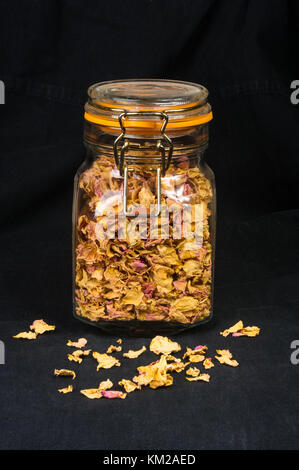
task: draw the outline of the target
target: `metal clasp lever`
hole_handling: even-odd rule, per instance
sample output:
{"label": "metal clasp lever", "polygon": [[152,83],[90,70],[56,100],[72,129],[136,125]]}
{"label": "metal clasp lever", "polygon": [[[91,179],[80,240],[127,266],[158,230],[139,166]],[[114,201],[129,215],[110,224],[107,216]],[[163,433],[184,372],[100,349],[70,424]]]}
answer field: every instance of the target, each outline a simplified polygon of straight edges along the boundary
{"label": "metal clasp lever", "polygon": [[[163,121],[160,132],[161,136],[156,145],[151,147],[146,147],[146,150],[151,149],[158,150],[161,154],[161,167],[157,167],[157,210],[154,216],[159,216],[161,211],[161,176],[164,176],[170,165],[173,151],[173,145],[172,141],[165,133],[165,129],[168,122],[168,115],[163,112],[129,112],[125,111],[120,114],[118,118],[122,133],[115,139],[113,149],[114,147],[114,156],[116,165],[119,169],[120,175],[124,177],[123,202],[124,200],[123,208],[123,212],[126,217],[134,217],[135,215],[127,212],[127,202],[128,180],[128,168],[125,164],[125,154],[128,150],[130,146],[130,141],[126,138],[120,150],[120,156],[118,153],[118,146],[121,140],[125,138],[126,133],[126,129],[124,125],[123,118],[130,116],[157,116]],[[165,146],[162,144],[162,138],[167,142],[168,152],[167,159],[165,153]]]}

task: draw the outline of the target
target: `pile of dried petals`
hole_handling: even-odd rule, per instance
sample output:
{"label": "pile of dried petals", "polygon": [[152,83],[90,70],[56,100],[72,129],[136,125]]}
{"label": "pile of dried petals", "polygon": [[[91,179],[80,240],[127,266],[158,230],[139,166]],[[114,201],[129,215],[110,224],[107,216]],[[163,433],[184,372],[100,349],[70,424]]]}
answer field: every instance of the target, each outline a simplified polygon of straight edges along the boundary
{"label": "pile of dried petals", "polygon": [[[211,266],[212,251],[209,219],[212,190],[209,180],[197,166],[191,167],[188,161],[178,167],[171,164],[161,183],[161,204],[169,210],[170,216],[169,230],[173,231],[174,219],[187,203],[192,208],[199,204],[202,208],[203,220],[202,243],[196,244],[191,236],[182,237],[164,236],[162,218],[158,218],[157,223],[161,234],[153,239],[148,235],[136,238],[135,234],[130,233],[130,225],[127,220],[127,234],[123,236],[117,215],[122,214],[123,180],[112,159],[104,155],[99,155],[92,165],[80,175],[79,186],[83,193],[81,213],[78,218],[77,231],[75,293],[77,314],[93,322],[122,321],[134,320],[175,322],[190,324],[206,319],[210,315],[211,305],[211,283],[212,279]],[[151,204],[155,203],[155,174],[143,165],[135,165],[133,176],[128,179],[128,210],[141,205],[147,212]],[[106,223],[106,211],[112,212],[117,218],[114,237],[109,238],[100,236],[99,226]],[[145,223],[150,227],[150,217]]]}
{"label": "pile of dried petals", "polygon": [[[211,357],[206,357],[208,347],[204,345],[199,345],[193,348],[187,347],[181,359],[172,355],[182,350],[179,343],[173,341],[166,337],[157,336],[151,340],[149,348],[154,354],[159,355],[159,359],[147,365],[137,366],[138,374],[131,379],[122,379],[117,383],[124,388],[125,392],[118,390],[111,390],[113,384],[110,379],[101,382],[97,388],[84,389],[79,392],[90,399],[108,398],[112,399],[117,398],[124,399],[128,394],[147,386],[153,390],[161,387],[173,385],[173,376],[169,373],[174,372],[180,373],[185,370],[188,365],[195,363],[201,363],[206,370],[215,367]],[[83,357],[89,356],[92,351],[92,357],[98,362],[97,369],[109,369],[115,366],[121,366],[120,361],[109,353],[119,353],[123,350],[121,346],[110,345],[105,353],[81,349],[87,345],[86,338],[79,338],[76,342],[68,340],[67,345],[78,348],[66,357],[71,361],[82,363]],[[243,321],[237,323],[219,334],[226,337],[231,333],[235,336],[248,336],[253,337],[259,335],[260,327],[243,327]],[[47,324],[42,320],[36,320],[30,327],[32,331],[18,334],[13,338],[21,338],[30,339],[31,334],[35,335],[42,334],[46,331],[53,331],[56,327]],[[215,357],[219,363],[236,368],[239,364],[228,349],[217,349]],[[188,366],[185,377],[190,382],[197,381],[210,382],[210,374],[201,372],[197,367]],[[65,369],[55,369],[53,375],[71,377],[74,381],[77,375],[73,370]],[[123,357],[133,359],[138,357],[148,349],[144,346],[138,350],[130,350],[126,353],[123,353]],[[73,385],[57,390],[62,394],[67,394],[73,392]],[[118,338],[117,343],[122,345],[122,340]]]}

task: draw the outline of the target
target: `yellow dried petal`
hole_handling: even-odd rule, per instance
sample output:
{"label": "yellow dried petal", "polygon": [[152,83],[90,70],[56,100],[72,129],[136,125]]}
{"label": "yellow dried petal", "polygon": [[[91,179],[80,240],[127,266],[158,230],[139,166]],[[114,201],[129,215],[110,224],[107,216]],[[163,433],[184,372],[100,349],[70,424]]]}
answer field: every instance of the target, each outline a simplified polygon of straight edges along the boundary
{"label": "yellow dried petal", "polygon": [[81,349],[82,348],[87,344],[87,340],[84,338],[79,338],[78,340],[74,342],[68,339],[67,346],[79,348]]}
{"label": "yellow dried petal", "polygon": [[142,353],[146,351],[146,347],[144,345],[141,349],[137,350],[129,350],[128,352],[124,353],[123,352],[123,356],[131,359],[139,357]]}
{"label": "yellow dried petal", "polygon": [[203,374],[198,375],[200,376],[192,377],[187,377],[185,378],[189,381],[202,381],[209,382],[210,380],[210,375],[205,373]]}
{"label": "yellow dried petal", "polygon": [[177,362],[181,362],[183,361],[179,358],[177,358],[174,356],[169,354],[169,355],[166,356],[166,360],[169,362],[174,362],[179,363]]}
{"label": "yellow dried petal", "polygon": [[202,271],[202,264],[200,261],[191,259],[185,262],[183,266],[183,269],[187,275],[187,276],[192,277],[197,275],[201,273]]}
{"label": "yellow dried petal", "polygon": [[90,354],[91,350],[92,349],[86,350],[82,350],[78,349],[80,350],[76,350],[72,352],[72,356],[78,357],[87,356]]}
{"label": "yellow dried petal", "polygon": [[122,302],[125,305],[132,305],[139,306],[142,301],[144,295],[142,291],[138,289],[132,289],[128,291],[127,291],[126,295],[123,297]]}
{"label": "yellow dried petal", "polygon": [[141,366],[137,368],[139,375],[134,377],[133,380],[136,383],[141,386],[144,385],[144,386],[148,385],[152,388],[155,389],[162,386],[168,386],[172,385],[173,381],[173,377],[167,373],[167,365],[166,356],[162,355],[159,360],[150,364],[146,366]]}
{"label": "yellow dried petal", "polygon": [[35,331],[36,334],[42,334],[46,332],[47,331],[54,331],[56,327],[54,326],[56,325],[49,325],[41,319],[42,320],[35,320],[31,326],[30,324],[30,329],[34,331]]}
{"label": "yellow dried petal", "polygon": [[61,393],[65,394],[69,393],[73,391],[73,386],[71,385],[67,386],[69,387],[58,389],[58,392]]}
{"label": "yellow dried petal", "polygon": [[141,205],[147,208],[149,208],[152,203],[153,205],[155,201],[155,197],[147,185],[145,186],[143,186],[139,193],[139,200]]}
{"label": "yellow dried petal", "polygon": [[80,393],[86,396],[87,398],[92,399],[98,399],[102,398],[102,391],[99,389],[82,389],[84,390],[80,390]]}
{"label": "yellow dried petal", "polygon": [[123,380],[119,381],[119,385],[123,386],[126,392],[129,393],[130,393],[137,389],[141,389],[141,387],[142,386],[138,385],[130,380],[122,379]]}
{"label": "yellow dried petal", "polygon": [[184,296],[184,297],[177,299],[173,304],[172,309],[181,313],[184,313],[197,310],[199,305],[199,301],[196,299],[192,297],[188,296]]}
{"label": "yellow dried petal", "polygon": [[115,357],[105,354],[101,354],[97,352],[93,352],[93,357],[97,360],[98,364],[97,369],[98,370],[101,368],[108,369],[113,367],[114,366],[120,366],[120,362]]}
{"label": "yellow dried petal", "polygon": [[157,287],[158,292],[162,294],[167,294],[173,290],[173,277],[172,277],[174,270],[169,267],[156,264],[153,267],[153,279]]}
{"label": "yellow dried petal", "polygon": [[12,337],[15,338],[27,339],[29,340],[36,339],[37,335],[37,334],[31,331],[29,332],[21,332],[14,336]]}
{"label": "yellow dried petal", "polygon": [[193,377],[197,377],[199,375],[200,371],[198,368],[194,367],[189,367],[186,372],[186,374],[191,376]]}
{"label": "yellow dried petal", "polygon": [[198,354],[194,354],[196,355],[192,355],[189,357],[189,361],[193,363],[201,362],[204,361],[205,357],[205,356]]}
{"label": "yellow dried petal", "polygon": [[57,376],[72,376],[73,380],[76,378],[76,375],[74,371],[73,370],[63,369],[55,369],[54,371],[54,375]]}
{"label": "yellow dried petal", "polygon": [[106,379],[108,380],[102,381],[99,385],[99,390],[106,390],[112,388],[113,384],[113,383],[110,379]]}
{"label": "yellow dried petal", "polygon": [[[119,282],[121,275],[121,273],[116,269],[110,266],[105,270],[104,275],[104,276],[107,281],[111,281],[113,283]],[[114,252],[113,257],[115,254]]]}
{"label": "yellow dried petal", "polygon": [[182,372],[189,363],[177,362],[172,363],[168,364],[167,369],[167,370],[171,372],[174,371],[178,373]]}
{"label": "yellow dried petal", "polygon": [[214,357],[222,364],[225,364],[234,367],[238,366],[239,364],[236,360],[232,359],[232,353],[228,350],[216,350],[216,351],[218,355]]}
{"label": "yellow dried petal", "polygon": [[205,356],[204,355],[207,349],[208,349],[207,346],[200,346],[202,345],[198,346],[194,349],[192,349],[188,347],[187,346],[186,351],[183,357],[184,360],[186,357],[189,358],[189,361],[194,363],[199,362],[201,362],[205,360]]}
{"label": "yellow dried petal", "polygon": [[110,345],[107,350],[106,353],[109,354],[115,352],[119,352],[123,349],[122,348],[121,346]]}
{"label": "yellow dried petal", "polygon": [[92,399],[99,399],[103,397],[103,392],[104,392],[109,389],[113,386],[113,382],[109,379],[105,380],[100,383],[98,388],[85,389],[81,390],[80,389],[80,393],[86,396],[87,398]]}
{"label": "yellow dried petal", "polygon": [[120,338],[116,340],[117,343],[122,344],[122,339]]}
{"label": "yellow dried petal", "polygon": [[260,328],[256,326],[251,326],[253,327],[245,327],[240,330],[232,335],[233,336],[235,337],[240,336],[254,337],[260,334]]}
{"label": "yellow dried petal", "polygon": [[82,364],[83,359],[77,356],[71,355],[73,354],[68,354],[68,360],[72,362],[72,361],[80,364],[81,362]]}
{"label": "yellow dried petal", "polygon": [[237,332],[243,328],[243,323],[242,321],[238,321],[236,324],[220,333],[220,335],[224,336],[225,337],[229,335],[230,333],[234,333]]}
{"label": "yellow dried petal", "polygon": [[209,369],[213,367],[214,367],[214,363],[213,363],[211,358],[206,358],[203,362],[204,367],[205,369]]}
{"label": "yellow dried petal", "polygon": [[167,264],[168,265],[178,265],[180,264],[180,260],[179,259],[176,251],[175,248],[170,247],[163,245],[158,245],[158,250],[160,255],[163,259],[163,263]]}
{"label": "yellow dried petal", "polygon": [[169,338],[161,336],[157,335],[159,336],[154,337],[151,342],[150,345],[150,350],[156,354],[170,354],[174,352],[177,352],[181,350],[181,346],[176,342],[171,341]]}

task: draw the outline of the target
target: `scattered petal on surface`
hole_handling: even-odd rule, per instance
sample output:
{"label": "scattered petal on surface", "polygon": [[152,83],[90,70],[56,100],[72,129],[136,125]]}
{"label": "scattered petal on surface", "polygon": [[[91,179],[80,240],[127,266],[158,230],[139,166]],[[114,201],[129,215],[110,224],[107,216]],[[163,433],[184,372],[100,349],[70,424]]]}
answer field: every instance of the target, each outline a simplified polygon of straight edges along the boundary
{"label": "scattered petal on surface", "polygon": [[98,388],[103,391],[108,389],[112,388],[113,384],[113,383],[110,379],[106,379],[108,380],[103,381],[100,383]]}
{"label": "scattered petal on surface", "polygon": [[137,368],[139,375],[134,377],[133,380],[136,383],[141,386],[149,385],[153,389],[163,386],[168,386],[172,385],[173,381],[173,377],[167,373],[167,362],[165,356],[161,356],[159,360],[150,364],[146,366],[141,366]]}
{"label": "scattered petal on surface", "polygon": [[244,327],[243,323],[244,322],[240,321],[236,323],[236,324],[220,333],[222,335],[225,337],[229,335],[230,334],[235,337],[243,336],[254,337],[260,334],[260,328],[256,326],[252,326]]}
{"label": "scattered petal on surface", "polygon": [[80,389],[80,393],[86,396],[87,398],[92,399],[99,399],[103,397],[103,393],[108,389],[109,389],[113,386],[113,382],[109,379],[105,380],[100,383],[98,388],[85,389],[81,390]]}
{"label": "scattered petal on surface", "polygon": [[122,356],[132,359],[139,357],[142,353],[146,351],[146,347],[144,345],[141,349],[137,350],[130,350],[127,352],[122,354],[124,355]]}
{"label": "scattered petal on surface", "polygon": [[102,396],[105,398],[112,399],[116,398],[125,399],[125,398],[127,394],[123,392],[119,391],[114,391],[111,390],[107,391],[102,391]]}
{"label": "scattered petal on surface", "polygon": [[182,372],[189,363],[184,363],[181,361],[179,362],[169,363],[167,366],[167,371],[172,372],[174,371],[178,373]]}
{"label": "scattered petal on surface", "polygon": [[205,355],[204,355],[207,349],[207,346],[197,346],[196,348],[192,349],[188,347],[187,346],[186,351],[183,357],[183,359],[188,358],[190,362],[194,363],[201,362],[205,360]]}
{"label": "scattered petal on surface", "polygon": [[214,363],[212,362],[212,358],[210,357],[208,358],[207,358],[203,361],[203,365],[205,369],[209,369],[213,367],[214,367]]}
{"label": "scattered petal on surface", "polygon": [[217,353],[219,355],[214,357],[222,364],[225,364],[233,367],[237,367],[239,364],[236,360],[232,359],[232,353],[228,350],[218,350],[216,351]]}
{"label": "scattered petal on surface", "polygon": [[79,348],[81,349],[82,348],[87,344],[87,340],[84,338],[79,338],[78,340],[74,342],[68,339],[67,346]]}
{"label": "scattered petal on surface", "polygon": [[123,349],[122,348],[121,346],[110,345],[107,350],[106,353],[109,354],[113,353],[114,352],[119,352]]}
{"label": "scattered petal on surface", "polygon": [[93,357],[97,360],[98,364],[97,369],[98,370],[101,368],[108,369],[113,367],[114,366],[119,366],[121,365],[118,359],[110,355],[105,354],[107,353],[101,354],[97,352],[93,352]]}
{"label": "scattered petal on surface", "polygon": [[185,378],[189,381],[202,381],[209,382],[210,380],[210,376],[211,375],[204,373],[202,374],[201,374],[195,377],[187,377]]}
{"label": "scattered petal on surface", "polygon": [[58,392],[61,393],[65,394],[69,393],[73,391],[73,386],[71,385],[67,386],[69,387],[58,389]]}
{"label": "scattered petal on surface", "polygon": [[54,371],[54,375],[57,376],[72,376],[73,380],[76,378],[76,375],[74,371],[73,370],[63,369],[55,369]]}
{"label": "scattered petal on surface", "polygon": [[130,380],[122,379],[123,380],[119,381],[119,385],[123,386],[126,392],[129,393],[130,393],[137,389],[141,389],[141,387],[142,386],[138,385]]}
{"label": "scattered petal on surface", "polygon": [[243,328],[239,331],[232,334],[232,336],[236,337],[241,336],[254,337],[260,334],[260,328],[256,326],[251,326],[253,327],[245,327]]}
{"label": "scattered petal on surface", "polygon": [[48,331],[54,331],[56,327],[54,326],[56,325],[49,325],[41,319],[39,320],[35,320],[31,326],[30,324],[30,329],[33,330],[38,336],[38,334],[42,334]]}
{"label": "scattered petal on surface", "polygon": [[186,370],[186,374],[191,376],[193,377],[197,377],[199,375],[200,371],[198,368],[194,367],[190,367]]}
{"label": "scattered petal on surface", "polygon": [[181,350],[181,346],[176,342],[171,341],[169,338],[161,336],[157,336],[152,339],[152,340],[150,344],[150,350],[156,354],[170,354],[174,352],[177,352]]}
{"label": "scattered petal on surface", "polygon": [[18,338],[31,340],[36,339],[37,335],[37,334],[31,331],[29,332],[21,332],[14,336],[12,337],[14,338]]}
{"label": "scattered petal on surface", "polygon": [[68,360],[72,362],[72,361],[80,364],[81,362],[82,364],[83,359],[81,357],[75,356],[71,354],[68,354]]}
{"label": "scattered petal on surface", "polygon": [[97,388],[98,389],[86,389],[80,390],[80,393],[86,396],[87,398],[92,399],[97,399],[102,398],[102,392],[101,390]]}
{"label": "scattered petal on surface", "polygon": [[220,335],[221,335],[225,337],[232,333],[234,333],[238,331],[243,328],[243,323],[242,321],[238,321],[236,324],[220,333]]}
{"label": "scattered petal on surface", "polygon": [[76,350],[72,352],[72,355],[76,357],[84,357],[89,355],[91,351],[91,349],[87,350],[82,350],[78,349],[80,350]]}

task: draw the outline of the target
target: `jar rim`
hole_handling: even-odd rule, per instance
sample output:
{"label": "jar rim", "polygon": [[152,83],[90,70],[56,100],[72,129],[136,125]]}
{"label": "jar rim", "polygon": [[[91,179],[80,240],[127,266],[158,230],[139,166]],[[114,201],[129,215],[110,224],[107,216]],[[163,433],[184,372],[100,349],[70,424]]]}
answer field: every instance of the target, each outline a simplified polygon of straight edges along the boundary
{"label": "jar rim", "polygon": [[85,106],[85,119],[90,122],[104,126],[120,128],[122,124],[122,120],[126,122],[126,127],[147,129],[153,131],[161,128],[161,120],[167,119],[167,128],[178,128],[191,127],[209,122],[212,118],[211,107],[207,101],[208,91],[204,86],[194,83],[174,80],[144,79],[133,79],[131,80],[118,80],[96,83],[88,88],[89,99]]}

